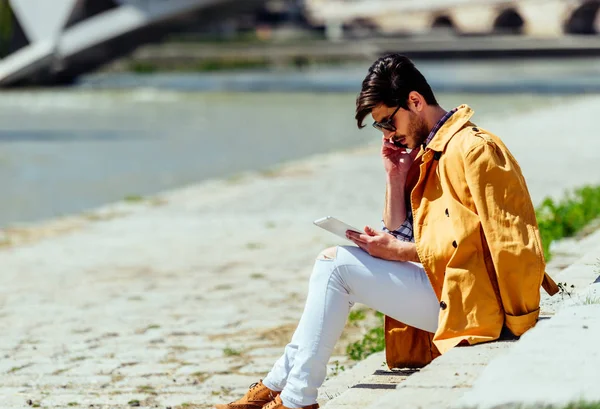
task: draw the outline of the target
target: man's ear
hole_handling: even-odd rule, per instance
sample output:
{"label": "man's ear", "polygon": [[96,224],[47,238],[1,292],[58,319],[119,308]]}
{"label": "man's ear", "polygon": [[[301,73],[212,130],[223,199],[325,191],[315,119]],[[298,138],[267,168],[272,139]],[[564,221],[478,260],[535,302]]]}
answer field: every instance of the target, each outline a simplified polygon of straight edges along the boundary
{"label": "man's ear", "polygon": [[409,109],[414,113],[419,113],[423,111],[426,105],[426,104],[425,100],[421,94],[416,91],[411,91],[408,96],[407,103]]}

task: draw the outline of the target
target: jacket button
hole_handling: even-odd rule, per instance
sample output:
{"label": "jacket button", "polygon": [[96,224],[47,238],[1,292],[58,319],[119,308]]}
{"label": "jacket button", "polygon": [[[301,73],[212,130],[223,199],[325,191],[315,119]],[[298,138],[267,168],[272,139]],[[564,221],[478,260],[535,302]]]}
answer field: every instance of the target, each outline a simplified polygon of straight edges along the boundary
{"label": "jacket button", "polygon": [[443,301],[442,302],[441,300],[440,305],[441,310],[445,310],[447,308],[447,304]]}
{"label": "jacket button", "polygon": [[479,129],[477,127],[473,127],[472,130],[476,132],[479,132]]}
{"label": "jacket button", "polygon": [[455,241],[453,241],[452,244],[454,248],[457,248],[457,242]]}
{"label": "jacket button", "polygon": [[449,211],[446,207],[445,212],[445,214],[448,218],[449,216]]}

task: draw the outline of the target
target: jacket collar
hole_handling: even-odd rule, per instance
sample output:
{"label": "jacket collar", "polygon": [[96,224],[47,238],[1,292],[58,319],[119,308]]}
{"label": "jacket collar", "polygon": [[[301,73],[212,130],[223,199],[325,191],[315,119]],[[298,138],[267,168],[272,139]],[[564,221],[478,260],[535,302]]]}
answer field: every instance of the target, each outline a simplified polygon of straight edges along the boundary
{"label": "jacket collar", "polygon": [[443,152],[447,144],[458,131],[467,123],[468,123],[474,112],[468,105],[463,104],[458,107],[456,112],[451,116],[437,132],[425,149],[425,151],[429,149],[438,152]]}

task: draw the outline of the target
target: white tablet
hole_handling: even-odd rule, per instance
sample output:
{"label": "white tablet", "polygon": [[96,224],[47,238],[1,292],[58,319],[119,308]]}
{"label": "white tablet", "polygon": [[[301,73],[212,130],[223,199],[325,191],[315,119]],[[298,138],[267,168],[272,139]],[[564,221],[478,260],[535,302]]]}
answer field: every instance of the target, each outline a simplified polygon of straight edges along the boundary
{"label": "white tablet", "polygon": [[327,216],[314,221],[313,223],[318,226],[342,238],[347,239],[346,234],[346,230],[351,230],[363,234],[365,233],[363,231],[347,224],[331,216]]}

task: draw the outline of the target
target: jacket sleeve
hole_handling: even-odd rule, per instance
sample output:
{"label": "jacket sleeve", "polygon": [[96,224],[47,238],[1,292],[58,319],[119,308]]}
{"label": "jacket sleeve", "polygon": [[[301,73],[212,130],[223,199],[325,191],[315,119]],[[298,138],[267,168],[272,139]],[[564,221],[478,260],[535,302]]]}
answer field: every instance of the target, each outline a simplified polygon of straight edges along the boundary
{"label": "jacket sleeve", "polygon": [[465,175],[489,250],[505,314],[505,325],[518,337],[536,324],[539,315],[540,289],[545,273],[545,263],[535,213],[527,187],[519,165],[505,147],[500,145],[489,138],[484,137],[481,143],[477,143],[465,156]]}

